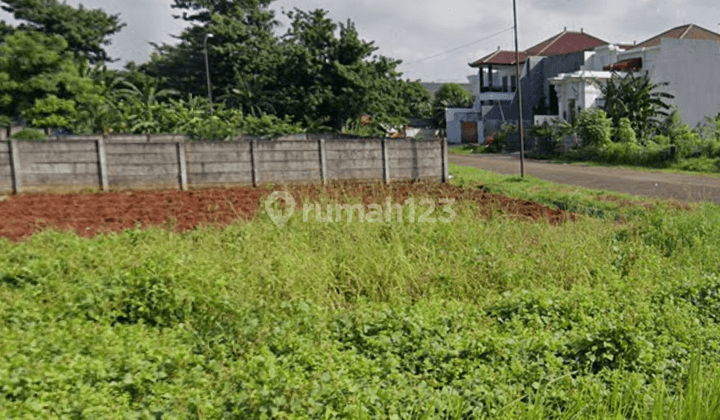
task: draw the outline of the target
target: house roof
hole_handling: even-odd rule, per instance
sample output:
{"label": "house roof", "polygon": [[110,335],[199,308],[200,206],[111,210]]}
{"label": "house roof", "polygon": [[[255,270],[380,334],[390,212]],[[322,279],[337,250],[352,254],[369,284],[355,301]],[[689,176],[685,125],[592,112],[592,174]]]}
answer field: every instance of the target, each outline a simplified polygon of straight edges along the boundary
{"label": "house roof", "polygon": [[[567,54],[575,52],[590,50],[602,45],[607,45],[608,43],[587,33],[564,30],[558,34],[524,51],[519,53],[520,63],[524,63],[529,56],[546,56]],[[469,64],[472,67],[478,67],[482,65],[515,65],[515,51],[498,50]]]}
{"label": "house roof", "polygon": [[602,45],[607,45],[608,43],[598,38],[583,32],[568,31],[564,31],[526,50],[525,53],[529,56],[542,56],[561,55],[576,52],[590,50]]}
{"label": "house roof", "polygon": [[[485,64],[490,65],[514,65],[516,60],[515,51],[498,50],[469,64],[472,67],[478,67]],[[519,60],[522,65],[526,60],[526,54],[523,52],[519,52]]]}
{"label": "house roof", "polygon": [[720,34],[711,31],[693,24],[689,24],[673,28],[632,47],[631,49],[644,48],[660,45],[662,39],[686,39],[709,40],[714,40],[720,43]]}

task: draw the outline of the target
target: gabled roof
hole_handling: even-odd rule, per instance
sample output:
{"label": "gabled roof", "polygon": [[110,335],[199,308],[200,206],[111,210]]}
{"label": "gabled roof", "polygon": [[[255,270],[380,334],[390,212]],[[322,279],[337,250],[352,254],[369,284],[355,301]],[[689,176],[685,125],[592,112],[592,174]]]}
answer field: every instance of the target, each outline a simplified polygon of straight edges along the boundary
{"label": "gabled roof", "polygon": [[529,56],[542,56],[561,55],[576,52],[590,50],[602,45],[607,45],[608,43],[598,38],[583,32],[568,31],[564,31],[526,50],[525,53]]}
{"label": "gabled roof", "polygon": [[671,29],[649,39],[632,47],[631,49],[656,46],[660,44],[662,39],[686,39],[709,40],[714,40],[720,43],[720,34],[711,31],[693,24],[688,24]]}
{"label": "gabled roof", "polygon": [[[496,51],[469,64],[472,67],[478,67],[481,65],[514,65],[516,60],[515,51],[500,50],[496,50]],[[526,58],[526,54],[523,52],[519,52],[519,60],[521,64],[525,62]]]}
{"label": "gabled roof", "polygon": [[[575,52],[590,50],[602,45],[607,45],[608,43],[598,38],[583,32],[577,32],[564,30],[564,31],[520,53],[520,64],[524,63],[529,56],[546,56],[567,54]],[[490,54],[477,60],[469,65],[472,67],[478,67],[482,65],[515,65],[515,51],[498,50]]]}

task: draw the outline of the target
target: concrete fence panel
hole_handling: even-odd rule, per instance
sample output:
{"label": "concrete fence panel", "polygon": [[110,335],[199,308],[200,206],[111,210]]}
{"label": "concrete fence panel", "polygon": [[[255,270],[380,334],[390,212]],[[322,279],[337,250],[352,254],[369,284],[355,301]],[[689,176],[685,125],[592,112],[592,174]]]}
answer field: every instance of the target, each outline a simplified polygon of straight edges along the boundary
{"label": "concrete fence panel", "polygon": [[253,184],[250,142],[240,143],[223,143],[203,142],[201,143],[189,143],[185,145],[186,149],[188,178],[189,186],[217,186],[231,184]]}
{"label": "concrete fence panel", "polygon": [[407,179],[417,179],[430,178],[443,180],[443,167],[444,163],[443,156],[443,143],[439,141],[416,142],[394,141],[387,141],[387,151],[390,180]]}
{"label": "concrete fence panel", "polygon": [[8,194],[12,193],[14,189],[13,184],[13,172],[10,148],[10,142],[5,141],[0,143],[0,194]]}
{"label": "concrete fence panel", "polygon": [[18,146],[13,152],[21,162],[15,174],[17,180],[21,180],[21,190],[25,192],[45,191],[49,189],[66,192],[87,189],[100,188],[100,177],[97,142],[84,140],[67,143],[29,142],[14,142]]}
{"label": "concrete fence panel", "polygon": [[180,169],[178,163],[178,151],[175,143],[105,143],[105,149],[107,158],[108,174],[108,180],[110,188],[129,188],[136,187],[159,188],[178,187],[180,183]]}
{"label": "concrete fence panel", "polygon": [[106,137],[93,140],[61,140],[45,142],[0,141],[0,195],[15,192],[74,190],[92,188],[106,190],[133,188],[164,188],[183,189],[227,185],[258,184],[284,182],[326,182],[330,180],[396,180],[429,178],[447,181],[447,142],[434,140],[430,141],[365,139],[357,140],[327,139],[275,141],[257,140],[242,142],[200,142],[166,141],[137,142],[109,141]]}
{"label": "concrete fence panel", "polygon": [[256,184],[271,182],[314,182],[321,181],[320,141],[296,140],[298,141],[254,141],[253,151],[255,158]]}
{"label": "concrete fence panel", "polygon": [[327,168],[329,179],[345,180],[356,179],[366,180],[373,179],[380,180],[384,179],[384,173],[382,140],[326,140]]}

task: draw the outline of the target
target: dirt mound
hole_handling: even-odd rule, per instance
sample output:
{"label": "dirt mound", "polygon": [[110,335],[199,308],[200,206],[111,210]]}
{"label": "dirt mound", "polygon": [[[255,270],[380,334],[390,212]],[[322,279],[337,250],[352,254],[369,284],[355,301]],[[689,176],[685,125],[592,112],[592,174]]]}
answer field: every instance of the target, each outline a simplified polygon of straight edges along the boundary
{"label": "dirt mound", "polygon": [[481,190],[427,182],[398,182],[387,185],[378,183],[334,183],[327,187],[308,185],[268,188],[241,187],[221,189],[187,191],[149,191],[82,194],[36,194],[7,197],[0,201],[0,237],[18,240],[49,227],[74,231],[81,236],[90,237],[100,233],[116,232],[135,227],[162,226],[181,232],[205,225],[226,225],[233,221],[250,219],[263,209],[262,199],[275,190],[289,191],[299,204],[305,200],[343,203],[360,200],[366,204],[384,202],[389,196],[394,203],[401,203],[408,198],[454,198],[458,203],[467,202],[475,203],[480,214],[486,217],[497,211],[515,217],[532,220],[544,219],[554,224],[573,219],[572,214],[528,201],[515,199]]}

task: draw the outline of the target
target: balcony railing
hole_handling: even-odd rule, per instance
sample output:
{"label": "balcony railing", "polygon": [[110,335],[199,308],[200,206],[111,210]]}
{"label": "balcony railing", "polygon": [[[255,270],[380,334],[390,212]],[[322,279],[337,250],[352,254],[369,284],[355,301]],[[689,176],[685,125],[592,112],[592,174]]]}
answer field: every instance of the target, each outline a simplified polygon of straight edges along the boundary
{"label": "balcony railing", "polygon": [[480,87],[480,93],[492,92],[501,93],[514,93],[516,89],[515,90],[515,86],[511,86],[509,85],[504,87],[500,85],[496,85],[492,86],[484,86]]}

